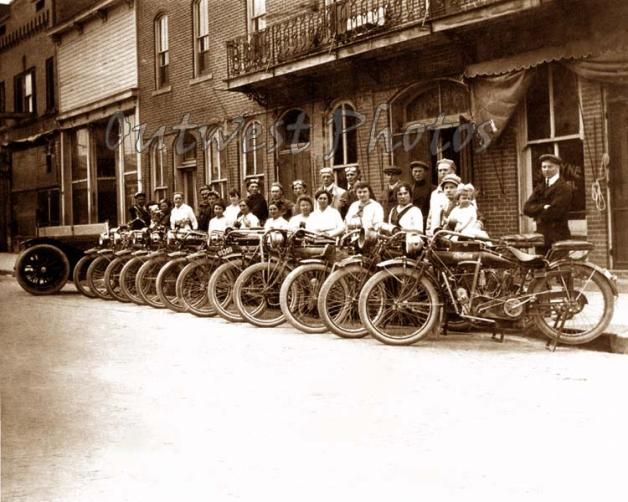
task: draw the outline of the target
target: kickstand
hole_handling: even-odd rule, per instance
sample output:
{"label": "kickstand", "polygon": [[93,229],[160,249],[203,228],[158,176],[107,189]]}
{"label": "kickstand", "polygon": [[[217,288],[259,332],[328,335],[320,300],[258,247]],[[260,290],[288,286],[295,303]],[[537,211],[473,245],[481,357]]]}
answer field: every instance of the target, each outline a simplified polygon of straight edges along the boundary
{"label": "kickstand", "polygon": [[562,334],[567,317],[566,313],[562,313],[557,319],[554,326],[554,330],[560,324],[558,331],[558,337],[555,339],[550,339],[546,344],[546,349],[552,352],[555,352],[560,341],[561,335]]}
{"label": "kickstand", "polygon": [[497,322],[493,324],[492,336],[492,340],[499,343],[503,343],[504,341],[505,335],[503,326],[499,325],[500,332],[499,337],[498,339],[497,332],[497,327],[498,329]]}

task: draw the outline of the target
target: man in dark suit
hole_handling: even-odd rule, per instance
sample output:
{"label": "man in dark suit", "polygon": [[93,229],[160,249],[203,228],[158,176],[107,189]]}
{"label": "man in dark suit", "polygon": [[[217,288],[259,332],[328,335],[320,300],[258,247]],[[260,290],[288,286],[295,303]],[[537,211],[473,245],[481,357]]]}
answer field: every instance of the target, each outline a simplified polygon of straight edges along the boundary
{"label": "man in dark suit", "polygon": [[146,194],[143,192],[137,192],[134,197],[134,205],[129,209],[130,219],[130,224],[132,229],[140,229],[149,226],[151,221],[151,216],[146,203]]}
{"label": "man in dark suit", "polygon": [[399,167],[392,165],[384,168],[383,172],[387,179],[382,197],[381,196],[380,202],[384,209],[385,222],[388,219],[391,209],[397,205],[396,190],[400,184],[400,178],[402,171]]}
{"label": "man in dark suit", "polygon": [[540,155],[541,168],[544,179],[542,183],[538,184],[524,206],[524,214],[535,219],[537,226],[537,231],[544,235],[545,246],[537,248],[537,252],[545,254],[555,242],[571,238],[568,223],[568,212],[570,208],[572,199],[572,188],[565,180],[560,177],[560,167],[564,162],[558,157],[550,154]]}
{"label": "man in dark suit", "polygon": [[429,179],[430,167],[427,163],[420,161],[414,161],[410,163],[411,175],[413,179],[412,192],[412,203],[421,210],[424,222],[427,222],[429,210],[430,210],[430,198],[432,193],[436,188]]}

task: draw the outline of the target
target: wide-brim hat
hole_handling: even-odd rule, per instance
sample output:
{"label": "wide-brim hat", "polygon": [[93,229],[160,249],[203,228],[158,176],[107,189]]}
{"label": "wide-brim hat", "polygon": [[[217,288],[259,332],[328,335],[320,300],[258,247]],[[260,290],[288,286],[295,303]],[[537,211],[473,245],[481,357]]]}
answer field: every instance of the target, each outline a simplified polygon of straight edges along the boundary
{"label": "wide-brim hat", "polygon": [[564,163],[562,159],[559,157],[555,155],[551,154],[544,154],[539,157],[539,161],[542,162],[549,162],[556,165],[560,166]]}
{"label": "wide-brim hat", "polygon": [[399,167],[392,165],[388,166],[383,169],[384,174],[391,175],[401,175],[402,171]]}
{"label": "wide-brim hat", "polygon": [[439,185],[441,188],[447,183],[451,183],[455,185],[457,187],[461,182],[461,178],[458,176],[454,174],[446,174],[448,175],[444,176]]}

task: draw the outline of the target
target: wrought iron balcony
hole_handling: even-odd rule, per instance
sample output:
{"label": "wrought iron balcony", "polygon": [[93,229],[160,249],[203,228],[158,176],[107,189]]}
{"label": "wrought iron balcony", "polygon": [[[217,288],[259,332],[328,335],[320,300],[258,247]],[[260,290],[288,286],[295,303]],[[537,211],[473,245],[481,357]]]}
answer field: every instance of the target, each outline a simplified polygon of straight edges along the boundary
{"label": "wrought iron balcony", "polygon": [[328,5],[287,19],[269,26],[265,29],[246,36],[241,36],[227,42],[228,79],[233,79],[255,73],[267,71],[282,64],[325,53],[362,40],[415,25],[424,24],[432,19],[447,17],[506,1],[500,0],[338,0]]}

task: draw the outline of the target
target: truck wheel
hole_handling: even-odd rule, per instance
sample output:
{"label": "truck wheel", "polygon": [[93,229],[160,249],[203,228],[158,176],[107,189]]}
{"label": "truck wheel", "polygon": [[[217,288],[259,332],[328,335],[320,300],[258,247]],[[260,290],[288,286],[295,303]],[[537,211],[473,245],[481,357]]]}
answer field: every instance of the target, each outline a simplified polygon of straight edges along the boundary
{"label": "truck wheel", "polygon": [[48,244],[39,244],[28,248],[21,253],[16,262],[15,268],[16,278],[20,286],[29,293],[35,295],[42,295],[53,294],[61,290],[69,278],[70,274],[70,265],[67,257],[62,250],[55,246]]}

